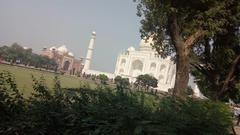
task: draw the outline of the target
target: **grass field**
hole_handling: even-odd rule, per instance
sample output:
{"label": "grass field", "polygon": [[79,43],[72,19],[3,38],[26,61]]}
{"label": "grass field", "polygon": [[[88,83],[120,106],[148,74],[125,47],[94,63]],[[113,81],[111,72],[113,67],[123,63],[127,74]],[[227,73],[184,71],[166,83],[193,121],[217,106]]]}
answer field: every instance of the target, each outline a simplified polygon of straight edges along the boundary
{"label": "grass field", "polygon": [[[35,78],[39,79],[42,75],[43,76],[46,82],[46,85],[50,88],[52,88],[54,84],[53,80],[56,75],[56,74],[44,71],[37,70],[14,66],[8,65],[0,64],[0,72],[4,71],[8,71],[14,75],[18,87],[24,94],[24,96],[29,96],[32,92],[33,88],[32,87],[33,82],[32,81],[32,74]],[[64,88],[78,88],[82,85],[81,84],[88,82],[89,83],[91,87],[95,87],[95,83],[84,80],[80,80],[80,78],[72,76],[62,75],[58,75],[61,83],[61,86]]]}

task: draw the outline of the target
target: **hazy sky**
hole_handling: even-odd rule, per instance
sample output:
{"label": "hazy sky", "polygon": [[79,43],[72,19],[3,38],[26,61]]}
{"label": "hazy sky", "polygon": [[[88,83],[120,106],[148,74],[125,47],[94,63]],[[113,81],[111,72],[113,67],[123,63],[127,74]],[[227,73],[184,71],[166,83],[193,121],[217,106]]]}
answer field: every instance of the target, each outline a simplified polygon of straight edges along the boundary
{"label": "hazy sky", "polygon": [[96,31],[97,35],[95,44],[95,48],[93,56],[92,69],[103,71],[113,72],[115,67],[116,60],[119,53],[122,52],[130,46],[137,47],[140,39],[139,28],[140,26],[139,19],[136,15],[136,4],[131,0],[0,0],[0,45],[10,45],[15,42],[16,42],[23,46],[30,47],[36,52],[40,52],[43,47],[57,46],[66,45],[69,50],[73,52],[76,57],[85,57],[92,30]]}

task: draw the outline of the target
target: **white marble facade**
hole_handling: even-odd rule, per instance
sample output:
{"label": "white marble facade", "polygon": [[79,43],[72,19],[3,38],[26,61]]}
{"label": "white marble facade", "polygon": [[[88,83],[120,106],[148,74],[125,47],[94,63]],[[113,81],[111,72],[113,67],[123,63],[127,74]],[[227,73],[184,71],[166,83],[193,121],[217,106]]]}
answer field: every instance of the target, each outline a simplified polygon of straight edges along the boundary
{"label": "white marble facade", "polygon": [[135,49],[134,47],[130,47],[123,53],[118,56],[116,64],[115,73],[114,73],[116,76],[119,75],[123,77],[129,78],[130,81],[133,82],[135,81],[137,76],[143,74],[148,74],[153,76],[158,79],[158,90],[166,91],[170,88],[173,88],[175,80],[175,76],[176,68],[175,64],[168,58],[164,59],[157,55],[156,51],[153,50],[151,46],[151,40],[145,41],[147,40],[141,40],[140,42],[139,49]]}
{"label": "white marble facade", "polygon": [[[94,47],[94,43],[96,36],[96,32],[93,32],[91,38],[87,54],[85,60],[84,69],[83,67],[82,73],[90,74],[95,75],[104,74],[113,79],[115,77],[119,75],[125,78],[129,78],[130,82],[135,82],[137,76],[143,74],[148,74],[153,76],[158,79],[158,86],[157,90],[166,91],[170,88],[174,88],[175,80],[176,66],[173,61],[168,58],[162,59],[152,48],[151,43],[152,43],[151,39],[147,40],[149,41],[143,40],[140,41],[139,48],[135,49],[134,47],[130,47],[123,53],[122,53],[118,56],[114,73],[100,72],[102,71],[93,70],[90,68],[91,64],[93,51]],[[194,91],[194,95],[201,97],[202,96],[199,90],[197,85],[194,83],[194,79],[190,74],[189,85]]]}

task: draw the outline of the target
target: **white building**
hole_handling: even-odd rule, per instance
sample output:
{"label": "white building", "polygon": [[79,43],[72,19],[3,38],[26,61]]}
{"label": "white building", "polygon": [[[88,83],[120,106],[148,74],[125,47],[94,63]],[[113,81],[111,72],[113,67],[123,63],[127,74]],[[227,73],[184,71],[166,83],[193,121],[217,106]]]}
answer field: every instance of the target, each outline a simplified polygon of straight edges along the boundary
{"label": "white building", "polygon": [[[135,82],[137,76],[141,75],[142,74],[148,74],[153,76],[158,79],[158,88],[156,89],[163,91],[168,91],[169,88],[173,88],[175,83],[176,66],[173,61],[168,58],[163,59],[158,54],[157,56],[157,52],[153,50],[151,45],[152,41],[150,38],[147,42],[146,40],[141,40],[140,43],[138,50],[133,47],[130,47],[123,53],[118,56],[117,60],[114,74],[112,73],[108,73],[90,69],[91,65],[92,57],[96,35],[95,31],[94,33],[93,31],[92,36],[89,45],[87,54],[85,60],[85,64],[82,73],[95,75],[104,74],[108,76],[109,78],[113,78],[119,75],[125,78],[129,78],[130,82]],[[189,85],[194,91],[195,96],[201,96],[201,94],[197,86],[193,81],[194,77],[190,76]]]}
{"label": "white building", "polygon": [[109,73],[100,71],[94,70],[91,69],[91,65],[93,53],[94,47],[96,37],[96,33],[97,32],[93,31],[91,37],[88,48],[87,53],[85,59],[84,67],[82,71],[82,74],[87,74],[96,75],[105,74],[105,75],[109,77],[107,78],[113,78],[116,76],[112,73]]}
{"label": "white building", "polygon": [[142,74],[148,74],[153,76],[158,79],[158,89],[163,91],[167,91],[169,88],[173,88],[175,80],[175,76],[176,68],[175,64],[169,59],[171,58],[164,59],[157,55],[156,51],[153,50],[151,44],[152,43],[151,39],[147,40],[149,41],[143,40],[140,41],[139,49],[135,49],[134,47],[129,47],[126,52],[123,53],[118,56],[115,71],[115,75],[119,75],[123,77],[129,78],[130,82],[135,82],[137,76],[141,75]]}

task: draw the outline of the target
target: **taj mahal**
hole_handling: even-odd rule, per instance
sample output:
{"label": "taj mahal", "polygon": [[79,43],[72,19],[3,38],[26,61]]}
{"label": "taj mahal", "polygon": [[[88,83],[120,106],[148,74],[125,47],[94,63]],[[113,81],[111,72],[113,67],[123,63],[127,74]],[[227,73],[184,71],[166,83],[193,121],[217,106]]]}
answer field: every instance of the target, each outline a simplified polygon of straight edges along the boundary
{"label": "taj mahal", "polygon": [[115,71],[115,75],[119,75],[126,78],[129,78],[130,82],[135,82],[137,76],[141,75],[142,74],[148,74],[158,79],[158,89],[161,90],[166,91],[174,86],[175,74],[175,64],[168,58],[164,59],[158,56],[156,52],[156,51],[153,50],[151,44],[152,43],[151,38],[147,41],[143,39],[140,42],[138,50],[133,47],[130,47],[123,53],[119,55],[117,59]]}
{"label": "taj mahal", "polygon": [[[176,66],[174,62],[169,58],[164,59],[159,56],[156,51],[152,49],[151,43],[153,42],[151,39],[147,40],[142,39],[139,44],[139,48],[130,47],[124,52],[120,54],[117,58],[115,69],[115,73],[100,72],[102,71],[93,70],[89,67],[91,67],[92,58],[96,36],[96,32],[92,32],[92,33],[87,53],[85,59],[84,68],[83,66],[82,74],[88,74],[95,75],[104,74],[108,76],[109,78],[113,78],[117,76],[122,76],[120,77],[128,78],[130,82],[135,82],[137,76],[141,75],[142,74],[148,74],[153,76],[158,79],[158,85],[157,90],[163,91],[167,92],[169,88],[173,88],[174,86],[175,80]],[[194,90],[194,94],[197,96],[201,96],[201,94],[197,86],[193,81],[193,78],[190,74],[189,86]]]}

